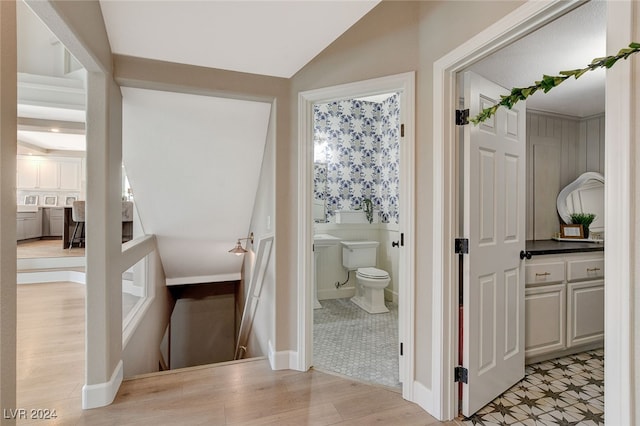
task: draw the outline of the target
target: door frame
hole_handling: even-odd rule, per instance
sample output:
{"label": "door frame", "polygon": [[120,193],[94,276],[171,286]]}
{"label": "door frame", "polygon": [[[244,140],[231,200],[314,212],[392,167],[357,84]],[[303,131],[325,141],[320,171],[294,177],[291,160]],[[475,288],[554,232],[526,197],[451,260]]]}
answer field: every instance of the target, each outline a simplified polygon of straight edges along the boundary
{"label": "door frame", "polygon": [[[432,389],[436,390],[431,413],[442,420],[455,418],[458,412],[457,389],[453,380],[453,370],[457,360],[457,260],[454,254],[453,241],[458,232],[459,217],[458,194],[459,172],[456,148],[457,131],[453,112],[458,104],[456,85],[457,73],[472,64],[582,4],[579,0],[573,3],[556,0],[549,2],[530,1],[447,54],[434,63],[433,133],[434,147],[433,169],[434,177],[433,222],[433,317],[432,364],[433,378]],[[605,207],[607,246],[605,253],[605,279],[620,285],[605,287],[605,356],[606,360],[605,405],[609,423],[628,424],[633,422],[634,382],[628,371],[633,371],[633,274],[634,266],[628,249],[633,247],[635,211],[633,201],[634,177],[631,162],[635,159],[632,138],[635,129],[632,113],[634,83],[630,60],[607,71],[606,84],[606,148],[605,156],[607,175],[605,186]],[[625,47],[634,36],[633,19],[636,6],[631,2],[607,2],[607,54],[617,53],[617,49]]]}
{"label": "door frame", "polygon": [[401,93],[401,114],[405,129],[405,135],[401,140],[400,159],[400,231],[405,234],[404,254],[399,259],[399,275],[403,278],[398,280],[399,318],[399,340],[404,343],[400,369],[404,374],[403,389],[403,398],[411,401],[413,396],[414,370],[414,336],[415,310],[412,302],[415,298],[415,243],[412,239],[415,233],[415,72],[409,72],[389,76],[302,92],[298,93],[298,172],[300,181],[298,187],[298,284],[298,307],[297,370],[306,371],[312,366],[313,322],[313,307],[311,294],[313,278],[313,222],[312,218],[313,146],[313,103],[400,91]]}

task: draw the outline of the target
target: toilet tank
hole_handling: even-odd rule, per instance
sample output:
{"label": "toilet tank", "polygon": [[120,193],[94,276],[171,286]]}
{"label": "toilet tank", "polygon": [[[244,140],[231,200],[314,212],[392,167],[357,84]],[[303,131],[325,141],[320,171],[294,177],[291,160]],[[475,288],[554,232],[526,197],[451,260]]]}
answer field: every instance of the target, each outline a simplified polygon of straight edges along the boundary
{"label": "toilet tank", "polygon": [[354,270],[361,267],[375,267],[377,258],[377,247],[379,246],[379,242],[375,241],[341,241],[342,247],[342,254],[343,266],[349,270]]}

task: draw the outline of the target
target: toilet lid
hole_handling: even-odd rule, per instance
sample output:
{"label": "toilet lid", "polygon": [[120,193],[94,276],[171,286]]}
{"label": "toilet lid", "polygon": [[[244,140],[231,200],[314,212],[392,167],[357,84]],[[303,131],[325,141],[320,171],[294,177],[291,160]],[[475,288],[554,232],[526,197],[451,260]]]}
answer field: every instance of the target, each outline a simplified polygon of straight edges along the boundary
{"label": "toilet lid", "polygon": [[366,278],[379,279],[385,279],[390,277],[386,271],[371,267],[366,267],[368,268],[359,268],[357,271],[357,275],[359,275]]}

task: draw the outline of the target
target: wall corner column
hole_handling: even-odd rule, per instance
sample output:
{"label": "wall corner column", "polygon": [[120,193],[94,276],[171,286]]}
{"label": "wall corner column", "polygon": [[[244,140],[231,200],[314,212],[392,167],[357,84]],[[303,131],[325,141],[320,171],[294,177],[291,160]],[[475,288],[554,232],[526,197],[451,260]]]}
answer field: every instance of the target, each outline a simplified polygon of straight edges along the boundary
{"label": "wall corner column", "polygon": [[123,378],[122,353],[122,283],[120,267],[121,249],[121,191],[120,187],[122,155],[121,132],[121,95],[110,75],[102,72],[89,72],[87,78],[87,195],[86,204],[87,238],[86,259],[87,264],[86,307],[86,381],[83,391],[83,409],[93,408],[110,404],[113,400]]}
{"label": "wall corner column", "polygon": [[[16,29],[16,3],[12,1],[0,1],[0,174],[0,198],[1,202],[0,217],[0,409],[5,410],[16,409],[16,332],[17,314],[16,310],[17,298],[16,274],[16,180],[17,128],[17,52]],[[1,424],[15,424],[15,419],[6,419],[4,415],[0,419]]]}

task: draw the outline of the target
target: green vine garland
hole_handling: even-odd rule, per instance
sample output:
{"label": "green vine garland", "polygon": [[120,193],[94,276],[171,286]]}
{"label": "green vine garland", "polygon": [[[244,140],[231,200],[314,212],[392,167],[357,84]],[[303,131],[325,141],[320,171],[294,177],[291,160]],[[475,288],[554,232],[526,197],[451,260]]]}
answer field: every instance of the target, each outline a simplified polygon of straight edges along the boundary
{"label": "green vine garland", "polygon": [[542,80],[536,81],[534,85],[522,88],[515,87],[511,90],[511,95],[501,95],[501,101],[493,106],[484,109],[477,115],[469,120],[476,125],[486,120],[494,115],[500,106],[504,106],[510,109],[518,102],[526,99],[537,91],[542,90],[545,94],[572,76],[577,79],[588,71],[592,71],[603,67],[610,68],[620,59],[626,59],[631,55],[640,52],[640,43],[633,42],[626,48],[620,50],[617,55],[594,59],[589,65],[584,68],[567,71],[560,71],[559,75],[555,76],[543,75]]}

